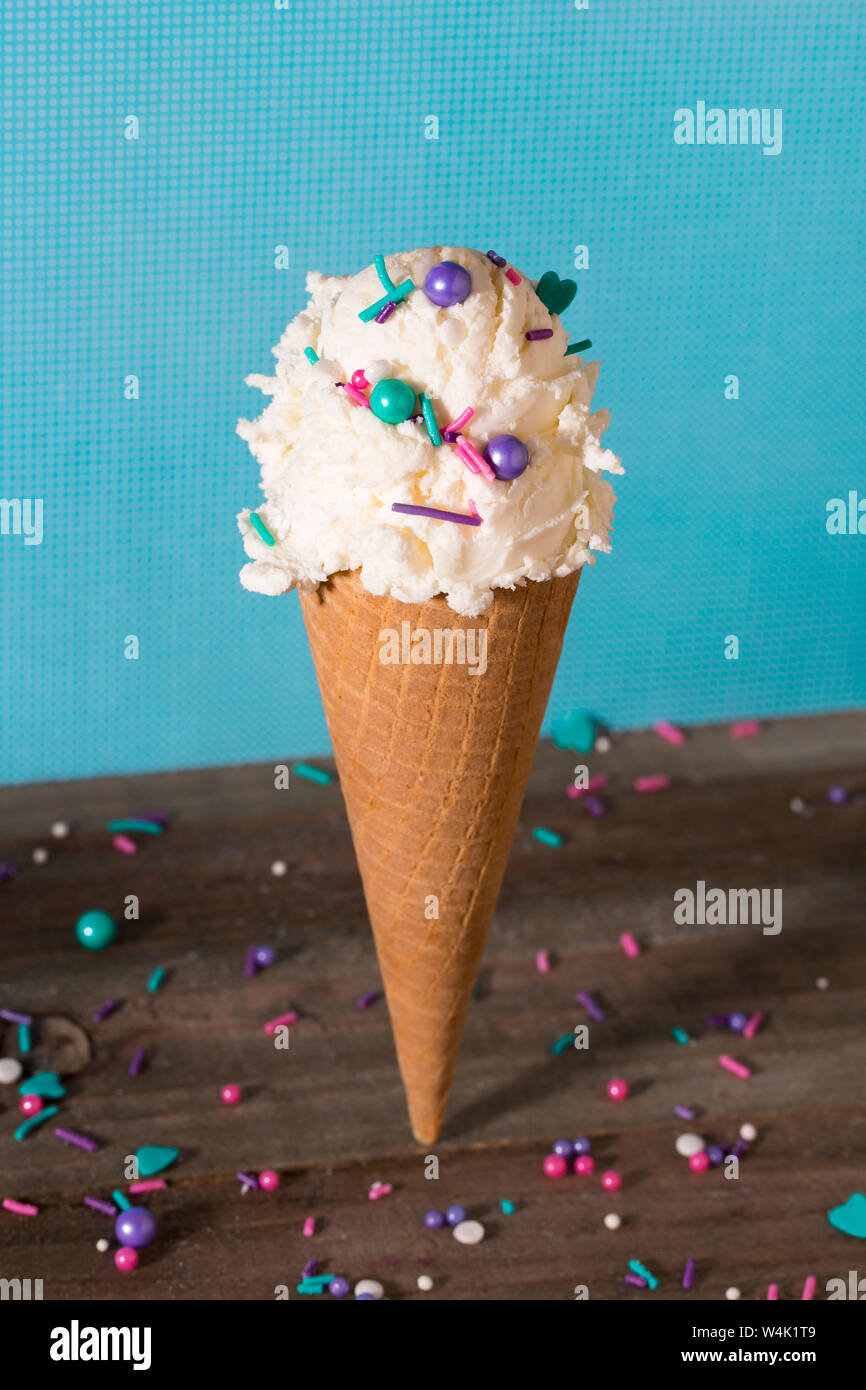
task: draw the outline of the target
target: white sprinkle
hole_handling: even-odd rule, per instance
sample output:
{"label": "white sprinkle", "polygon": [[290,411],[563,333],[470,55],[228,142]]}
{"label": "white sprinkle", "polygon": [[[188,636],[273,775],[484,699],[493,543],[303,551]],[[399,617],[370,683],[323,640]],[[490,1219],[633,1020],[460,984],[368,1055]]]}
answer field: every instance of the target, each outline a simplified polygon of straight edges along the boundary
{"label": "white sprinkle", "polygon": [[243,1183],[240,1188],[240,1195],[245,1195],[249,1192],[250,1188],[248,1184]]}
{"label": "white sprinkle", "polygon": [[4,1058],[0,1060],[0,1084],[13,1084],[18,1081],[22,1073],[22,1066],[15,1058]]}
{"label": "white sprinkle", "polygon": [[595,741],[595,751],[602,753],[605,753],[609,751],[611,746],[611,742],[609,738],[601,734]]}
{"label": "white sprinkle", "polygon": [[704,1139],[699,1135],[692,1133],[685,1133],[678,1136],[675,1142],[676,1152],[680,1155],[687,1158],[703,1151],[706,1147]]}
{"label": "white sprinkle", "polygon": [[819,977],[815,982],[817,988],[821,990],[828,989],[830,981],[825,977]]}
{"label": "white sprinkle", "polygon": [[35,864],[43,864],[48,861],[48,850],[42,847],[38,847],[33,850],[32,857]]}
{"label": "white sprinkle", "polygon": [[366,1279],[358,1282],[355,1286],[354,1293],[356,1297],[360,1294],[367,1293],[372,1295],[375,1300],[379,1300],[383,1297],[384,1291],[382,1284],[374,1280]]}
{"label": "white sprinkle", "polygon": [[473,1245],[481,1242],[485,1235],[485,1229],[479,1221],[467,1220],[457,1224],[453,1229],[453,1235],[461,1244]]}
{"label": "white sprinkle", "polygon": [[61,839],[68,836],[70,828],[67,822],[61,821],[57,821],[51,825],[51,833],[54,838]]}
{"label": "white sprinkle", "polygon": [[739,1288],[731,1286],[727,1289],[725,1295],[726,1299],[733,1301],[739,1300],[741,1297],[741,1292]]}
{"label": "white sprinkle", "polygon": [[101,1253],[106,1253],[109,1249],[109,1241],[104,1238],[100,1238],[96,1243],[97,1250]]}
{"label": "white sprinkle", "polygon": [[417,1285],[419,1289],[426,1292],[431,1290],[433,1287],[433,1280],[427,1275],[420,1275],[417,1280]]}
{"label": "white sprinkle", "polygon": [[744,1123],[740,1128],[740,1137],[747,1142],[752,1142],[757,1138],[758,1132],[755,1126],[750,1123]]}
{"label": "white sprinkle", "polygon": [[280,877],[285,875],[287,870],[286,862],[279,860],[272,862],[271,869],[271,873],[275,876]]}
{"label": "white sprinkle", "polygon": [[610,1213],[604,1216],[604,1224],[607,1229],[613,1231],[619,1229],[621,1225],[621,1217],[615,1213]]}

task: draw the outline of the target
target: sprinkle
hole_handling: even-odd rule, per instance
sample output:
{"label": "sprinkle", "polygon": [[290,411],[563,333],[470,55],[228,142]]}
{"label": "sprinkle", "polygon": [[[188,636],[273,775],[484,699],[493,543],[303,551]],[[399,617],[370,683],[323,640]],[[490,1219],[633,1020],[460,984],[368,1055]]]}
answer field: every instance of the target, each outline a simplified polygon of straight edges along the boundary
{"label": "sprinkle", "polygon": [[682,1287],[685,1289],[691,1289],[696,1268],[696,1264],[694,1258],[687,1258],[682,1278]]}
{"label": "sprinkle", "polygon": [[767,1292],[767,1300],[777,1300],[779,1295],[779,1288],[777,1284],[769,1284]]}
{"label": "sprinkle", "polygon": [[516,1209],[513,1202],[507,1199],[502,1199],[500,1202],[500,1208],[505,1215],[513,1215]]}
{"label": "sprinkle", "polygon": [[112,999],[108,1001],[102,1006],[98,1010],[94,1011],[92,1017],[94,1021],[101,1022],[118,1007],[118,1002]]}
{"label": "sprinkle", "polygon": [[136,843],[124,835],[115,835],[112,840],[113,847],[122,852],[128,855],[132,855],[138,853],[138,847]]}
{"label": "sprinkle", "polygon": [[244,971],[245,978],[253,978],[257,972],[258,968],[256,960],[256,947],[252,946],[247,949]]}
{"label": "sprinkle", "polygon": [[845,787],[836,785],[830,788],[827,794],[827,798],[830,803],[836,805],[841,805],[847,803],[849,793]]}
{"label": "sprinkle", "polygon": [[728,1026],[730,1015],[724,1014],[712,1014],[707,1017],[707,1026],[712,1027],[724,1027]]}
{"label": "sprinkle", "polygon": [[31,1131],[58,1113],[58,1107],[55,1105],[49,1105],[36,1115],[28,1119],[17,1128],[14,1133],[14,1138],[19,1141],[24,1139]]}
{"label": "sprinkle", "polygon": [[555,832],[549,830],[543,827],[534,827],[531,833],[533,838],[537,841],[551,847],[560,847],[563,842],[562,837]]}
{"label": "sprinkle", "polygon": [[806,1278],[801,1296],[801,1301],[808,1301],[813,1299],[817,1282],[815,1277],[811,1275]]}
{"label": "sprinkle", "polygon": [[595,1021],[600,1022],[604,1021],[604,1014],[589,994],[585,991],[577,991],[576,997],[577,1001],[581,1003],[586,1010]]}
{"label": "sprinkle", "polygon": [[590,795],[586,797],[584,803],[590,815],[594,818],[600,818],[606,813],[604,803],[597,797]]}
{"label": "sprinkle", "polygon": [[135,1052],[129,1066],[129,1075],[134,1077],[139,1075],[145,1059],[146,1053],[144,1047],[138,1047]]}
{"label": "sprinkle", "polygon": [[369,400],[351,383],[345,383],[343,388],[345,393],[356,404],[371,409]]}
{"label": "sprinkle", "polygon": [[39,1214],[39,1208],[34,1205],[26,1203],[22,1203],[10,1198],[4,1198],[2,1202],[3,1208],[15,1214],[26,1216],[35,1216]]}
{"label": "sprinkle", "polygon": [[673,1037],[679,1044],[684,1045],[688,1044],[691,1041],[689,1036],[681,1027],[674,1027],[671,1031]]}
{"label": "sprinkle", "polygon": [[388,291],[392,290],[394,286],[393,282],[388,274],[385,264],[384,256],[380,254],[374,257],[374,266],[383,288]]}
{"label": "sprinkle", "polygon": [[254,1176],[239,1170],[236,1174],[237,1179],[249,1188],[258,1189],[259,1185],[258,1179]]}
{"label": "sprinkle", "polygon": [[742,1031],[742,1036],[750,1039],[754,1037],[763,1019],[763,1013],[759,1011],[751,1016]]}
{"label": "sprinkle", "polygon": [[625,1282],[633,1286],[641,1288],[647,1288],[648,1284],[647,1280],[633,1273],[627,1273],[624,1277]]}
{"label": "sprinkle", "polygon": [[636,1259],[629,1260],[629,1268],[641,1277],[645,1279],[651,1289],[655,1289],[658,1285],[659,1281]]}
{"label": "sprinkle", "polygon": [[536,953],[535,962],[538,973],[546,974],[550,972],[551,967],[549,953],[547,950],[541,950]]}
{"label": "sprinkle", "polygon": [[444,443],[453,443],[460,438],[460,433],[446,429],[442,431],[442,438]]}
{"label": "sprinkle", "polygon": [[297,1292],[301,1294],[312,1295],[320,1295],[324,1293],[326,1285],[333,1280],[335,1276],[331,1273],[326,1275],[318,1275],[311,1279],[307,1279],[297,1286]]}
{"label": "sprinkle", "polygon": [[634,936],[630,933],[626,932],[621,934],[620,939],[620,943],[626,955],[630,958],[635,958],[640,955],[640,947]]}
{"label": "sprinkle", "polygon": [[575,1037],[573,1032],[560,1036],[554,1043],[552,1047],[552,1053],[555,1055],[560,1055],[568,1048],[574,1045]]}
{"label": "sprinkle", "polygon": [[8,863],[2,863],[0,866],[0,882],[10,881],[17,875],[17,868],[14,864]]}
{"label": "sprinkle", "polygon": [[160,1178],[131,1183],[129,1187],[129,1193],[133,1195],[165,1189],[166,1185],[165,1181]]}
{"label": "sprinkle", "polygon": [[302,1271],[302,1280],[306,1280],[316,1273],[319,1264],[319,1260],[313,1259],[308,1262]]}
{"label": "sprinkle", "polygon": [[654,731],[663,739],[672,745],[679,746],[685,742],[685,736],[682,731],[668,721],[664,720],[658,720],[653,724]]}
{"label": "sprinkle", "polygon": [[760,733],[760,723],[756,720],[743,720],[734,723],[730,727],[729,733],[732,738],[741,738],[754,736]]}
{"label": "sprinkle", "polygon": [[391,509],[395,512],[410,515],[417,515],[464,525],[477,526],[481,524],[481,519],[477,517],[448,511],[409,504],[393,503]]}
{"label": "sprinkle", "polygon": [[317,354],[312,347],[309,346],[304,349],[304,354],[309,362],[314,365],[319,359]]}
{"label": "sprinkle", "polygon": [[276,543],[275,538],[261,518],[254,512],[250,512],[249,516],[249,520],[254,529],[260,537],[268,546],[273,547]]}
{"label": "sprinkle", "polygon": [[446,426],[446,431],[456,434],[460,432],[474,414],[474,409],[470,407],[466,407],[459,415]]}
{"label": "sprinkle", "polygon": [[313,1236],[315,1232],[315,1218],[311,1216],[305,1219],[302,1230],[303,1237],[309,1238]]}
{"label": "sprinkle", "polygon": [[157,821],[149,819],[122,819],[110,822],[107,827],[109,833],[142,833],[156,836],[162,833],[163,826]]}
{"label": "sprinkle", "polygon": [[489,481],[496,481],[496,475],[490,465],[470,442],[464,438],[456,447],[456,451],[466,465],[471,467],[471,471],[479,473]]}
{"label": "sprinkle", "polygon": [[486,254],[488,259],[494,264],[500,268],[504,268],[507,263],[505,259],[492,250],[488,250]]}
{"label": "sprinkle", "polygon": [[159,989],[165,977],[165,969],[161,967],[157,967],[152,973],[147,984],[147,991],[154,993]]}
{"label": "sprinkle", "polygon": [[324,770],[302,763],[293,764],[291,770],[297,775],[307,780],[323,785],[329,785],[333,780],[332,774]]}
{"label": "sprinkle", "polygon": [[746,1079],[750,1077],[751,1073],[750,1069],[746,1066],[738,1062],[726,1054],[721,1054],[718,1059],[721,1066],[733,1074],[742,1079]]}
{"label": "sprinkle", "polygon": [[393,1192],[393,1184],[378,1182],[373,1184],[368,1193],[369,1200],[374,1201]]}
{"label": "sprinkle", "polygon": [[94,1153],[98,1151],[99,1147],[98,1143],[76,1132],[60,1127],[56,1127],[54,1131],[55,1136],[67,1143],[78,1147],[90,1153]]}
{"label": "sprinkle", "polygon": [[26,1014],[3,1008],[0,1012],[0,1017],[8,1022],[23,1025],[28,1025],[32,1024],[33,1020],[31,1015]]}
{"label": "sprinkle", "polygon": [[537,329],[525,332],[525,336],[526,340],[532,341],[548,339],[553,336],[553,329]]}
{"label": "sprinkle", "polygon": [[481,519],[475,503],[472,498],[467,498],[467,504],[469,507],[472,515]]}
{"label": "sprinkle", "polygon": [[279,1026],[292,1024],[297,1021],[298,1013],[290,1011],[268,1022],[264,1026],[264,1030],[266,1034],[273,1034]]}
{"label": "sprinkle", "polygon": [[730,1155],[739,1159],[748,1150],[748,1144],[742,1139],[738,1139],[731,1149],[728,1151]]}
{"label": "sprinkle", "polygon": [[392,286],[387,294],[370,306],[361,311],[358,316],[363,322],[368,322],[376,318],[379,313],[391,302],[395,304],[403,300],[415,287],[411,279],[407,279],[397,286]]}
{"label": "sprinkle", "polygon": [[566,794],[572,799],[579,799],[590,794],[595,791],[604,787],[608,780],[607,775],[601,774],[589,779],[586,787],[578,787],[571,783],[566,789]]}
{"label": "sprinkle", "polygon": [[670,787],[670,778],[665,775],[652,775],[639,778],[634,782],[634,790],[641,793],[652,792]]}
{"label": "sprinkle", "polygon": [[521,282],[521,277],[512,267],[508,267],[505,272],[506,278],[513,284],[518,286]]}
{"label": "sprinkle", "polygon": [[439,431],[432,405],[429,396],[426,392],[422,392],[419,396],[424,421],[431,443],[437,447],[442,444],[442,437]]}
{"label": "sprinkle", "polygon": [[24,1055],[30,1054],[31,1049],[31,1036],[29,1024],[22,1023],[18,1025],[18,1047],[20,1052]]}
{"label": "sprinkle", "polygon": [[381,992],[377,991],[370,991],[357,999],[356,1004],[359,1009],[366,1009],[381,997]]}
{"label": "sprinkle", "polygon": [[678,1105],[674,1107],[674,1113],[684,1120],[693,1120],[695,1116],[695,1111],[688,1107]]}
{"label": "sprinkle", "polygon": [[591,348],[592,344],[591,340],[584,340],[578,343],[572,344],[567,347],[564,355],[567,356],[575,354],[585,350]]}
{"label": "sprinkle", "polygon": [[90,1196],[85,1196],[84,1203],[91,1208],[99,1211],[108,1216],[115,1216],[117,1213],[117,1209],[112,1203]]}
{"label": "sprinkle", "polygon": [[394,312],[396,308],[396,304],[393,300],[389,300],[376,316],[374,321],[381,324],[387,321]]}
{"label": "sprinkle", "polygon": [[126,1196],[119,1189],[115,1189],[112,1193],[112,1198],[121,1211],[127,1210],[131,1208],[132,1204]]}

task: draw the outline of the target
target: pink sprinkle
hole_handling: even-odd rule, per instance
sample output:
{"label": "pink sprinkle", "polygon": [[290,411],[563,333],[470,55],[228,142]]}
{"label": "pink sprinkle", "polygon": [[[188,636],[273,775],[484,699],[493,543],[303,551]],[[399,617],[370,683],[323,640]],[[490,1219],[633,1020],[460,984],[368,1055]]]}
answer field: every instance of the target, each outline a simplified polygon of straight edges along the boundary
{"label": "pink sprinkle", "polygon": [[750,1068],[738,1062],[726,1054],[721,1054],[718,1059],[721,1066],[733,1074],[742,1079],[748,1079],[751,1074]]}
{"label": "pink sprinkle", "polygon": [[489,481],[496,481],[496,475],[489,464],[472,444],[467,439],[462,439],[460,444],[455,447],[458,454],[468,466],[475,465],[472,471],[479,473]]}
{"label": "pink sprinkle", "polygon": [[344,391],[356,404],[370,409],[370,401],[350,382],[344,384]]}
{"label": "pink sprinkle", "polygon": [[537,952],[535,959],[536,968],[539,973],[546,974],[550,972],[551,967],[549,953],[547,950],[541,950]]}
{"label": "pink sprinkle", "polygon": [[151,1179],[151,1180],[135,1182],[130,1184],[128,1190],[130,1194],[136,1194],[165,1189],[166,1185],[165,1181],[161,1178]]}
{"label": "pink sprinkle", "polygon": [[664,720],[659,720],[654,723],[653,727],[656,733],[663,739],[669,743],[678,746],[685,742],[685,736],[682,731],[668,721]]}
{"label": "pink sprinkle", "polygon": [[512,267],[508,267],[505,272],[506,277],[512,284],[519,285],[521,282],[521,278],[517,272]]}
{"label": "pink sprinkle", "polygon": [[815,1277],[810,1275],[806,1279],[801,1297],[801,1301],[808,1301],[813,1299],[817,1282]]}
{"label": "pink sprinkle", "polygon": [[390,1194],[393,1190],[393,1186],[389,1183],[377,1183],[372,1186],[368,1193],[368,1200],[375,1201],[382,1197]]}
{"label": "pink sprinkle", "polygon": [[741,738],[753,736],[760,733],[760,723],[756,720],[745,720],[736,722],[730,726],[730,736],[733,738]]}
{"label": "pink sprinkle", "polygon": [[458,433],[474,414],[474,409],[470,407],[466,407],[455,420],[451,421],[444,429],[448,432]]}
{"label": "pink sprinkle", "polygon": [[771,1284],[768,1286],[767,1297],[768,1300],[777,1300],[779,1293],[778,1284]]}
{"label": "pink sprinkle", "polygon": [[470,509],[470,513],[474,516],[479,517],[480,513],[478,511],[475,502],[471,499],[467,499],[467,503]]}
{"label": "pink sprinkle", "polygon": [[590,779],[585,787],[577,787],[572,783],[566,789],[566,794],[572,799],[578,799],[604,787],[608,779],[606,774],[601,774]]}
{"label": "pink sprinkle", "polygon": [[307,1217],[304,1222],[302,1230],[303,1237],[309,1238],[314,1235],[316,1222],[314,1217]]}
{"label": "pink sprinkle", "polygon": [[2,1207],[13,1213],[26,1216],[35,1216],[39,1214],[39,1208],[33,1204],[22,1203],[10,1198],[4,1198],[2,1202]]}
{"label": "pink sprinkle", "polygon": [[128,855],[136,854],[138,851],[138,845],[126,836],[121,834],[116,834],[112,840],[112,845],[118,850]]}
{"label": "pink sprinkle", "polygon": [[621,934],[620,939],[620,943],[624,951],[629,958],[635,958],[640,955],[640,948],[638,943],[631,933],[626,932]]}
{"label": "pink sprinkle", "polygon": [[264,1026],[264,1031],[268,1034],[273,1034],[279,1026],[292,1024],[297,1021],[297,1014],[294,1012],[288,1012],[268,1022]]}
{"label": "pink sprinkle", "polygon": [[639,778],[634,782],[634,790],[641,793],[652,792],[670,787],[670,778],[665,775],[652,775]]}
{"label": "pink sprinkle", "polygon": [[763,1013],[760,1010],[750,1017],[742,1031],[742,1035],[750,1039],[754,1037],[760,1025],[763,1018]]}

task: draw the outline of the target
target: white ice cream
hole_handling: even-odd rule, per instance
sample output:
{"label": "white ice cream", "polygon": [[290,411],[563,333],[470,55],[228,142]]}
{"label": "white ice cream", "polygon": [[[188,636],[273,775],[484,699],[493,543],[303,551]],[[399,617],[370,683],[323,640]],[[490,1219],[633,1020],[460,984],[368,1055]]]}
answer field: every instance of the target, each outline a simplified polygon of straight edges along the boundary
{"label": "white ice cream", "polygon": [[[568,574],[591,559],[590,550],[608,551],[614,492],[600,472],[622,473],[618,458],[599,443],[610,418],[606,411],[589,412],[600,365],[564,354],[569,339],[557,316],[551,316],[524,275],[516,286],[484,254],[463,248],[435,247],[385,257],[387,270],[395,285],[409,277],[416,286],[385,323],[362,322],[358,313],[385,294],[373,265],[350,277],[307,276],[310,303],[287,327],[276,349],[276,378],[253,375],[246,380],[273,398],[256,421],[240,420],[238,429],[260,464],[265,503],[256,510],[276,542],[272,547],[255,532],[246,509],[237,518],[249,560],[240,573],[245,588],[276,595],[297,584],[306,590],[336,571],[358,569],[366,590],[417,603],[442,592],[454,611],[476,617],[491,603],[494,589]],[[475,412],[461,432],[482,454],[487,440],[500,433],[518,436],[529,450],[529,467],[514,481],[489,481],[469,471],[450,444],[433,447],[423,423],[386,424],[335,385],[368,368],[368,380],[396,377],[430,396],[440,431],[469,405]],[[428,270],[442,260],[456,261],[470,272],[473,290],[461,305],[437,308],[423,291]],[[406,502],[469,515],[471,500],[484,522],[479,527],[395,513],[391,503]],[[553,338],[527,341],[526,330],[552,327]],[[314,367],[303,353],[311,346],[321,359]]]}

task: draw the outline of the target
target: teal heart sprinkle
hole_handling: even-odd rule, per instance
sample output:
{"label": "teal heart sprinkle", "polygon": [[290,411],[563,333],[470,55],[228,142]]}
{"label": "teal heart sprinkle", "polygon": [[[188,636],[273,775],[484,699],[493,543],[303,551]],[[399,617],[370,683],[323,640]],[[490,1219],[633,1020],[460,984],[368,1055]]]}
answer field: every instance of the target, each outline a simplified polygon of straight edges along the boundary
{"label": "teal heart sprinkle", "polygon": [[144,1146],[137,1150],[135,1156],[138,1166],[139,1175],[144,1178],[149,1177],[162,1171],[175,1162],[179,1155],[179,1150],[175,1148],[159,1146]]}
{"label": "teal heart sprinkle", "polygon": [[43,1071],[20,1083],[18,1089],[21,1096],[36,1094],[51,1099],[60,1099],[66,1095],[66,1091],[57,1074],[50,1071]]}
{"label": "teal heart sprinkle", "polygon": [[561,280],[555,271],[546,271],[541,277],[536,286],[536,294],[551,315],[560,314],[572,303],[577,291],[577,285],[575,281],[569,279]]}
{"label": "teal heart sprinkle", "polygon": [[828,1220],[833,1227],[845,1234],[866,1240],[866,1196],[862,1193],[854,1193],[845,1203],[832,1209],[828,1214]]}

